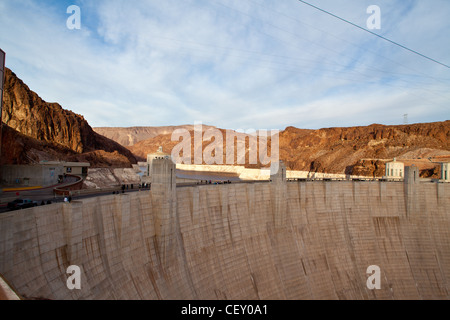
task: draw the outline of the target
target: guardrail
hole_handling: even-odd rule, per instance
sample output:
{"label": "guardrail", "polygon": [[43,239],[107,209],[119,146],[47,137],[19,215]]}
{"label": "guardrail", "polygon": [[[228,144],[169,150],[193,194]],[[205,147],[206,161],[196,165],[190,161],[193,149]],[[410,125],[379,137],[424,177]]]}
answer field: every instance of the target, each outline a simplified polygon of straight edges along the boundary
{"label": "guardrail", "polygon": [[67,177],[73,177],[78,179],[77,181],[73,183],[62,187],[58,187],[54,189],[54,193],[55,195],[64,196],[70,196],[73,191],[75,190],[79,190],[82,188],[84,180],[82,177],[73,175],[67,175]]}
{"label": "guardrail", "polygon": [[150,190],[150,187],[142,188],[144,187],[136,187],[132,189],[131,188],[127,189],[122,189],[122,186],[117,185],[117,186],[108,187],[108,188],[91,189],[69,190],[66,191],[70,192],[62,196],[86,196],[98,194],[104,194],[116,192],[120,193],[124,193],[141,191]]}
{"label": "guardrail", "polygon": [[287,182],[306,182],[323,181],[327,182],[334,181],[353,181],[362,182],[367,181],[376,182],[380,181],[393,182],[402,182],[405,180],[401,179],[391,179],[375,178],[371,178],[367,177],[367,178],[360,177],[361,178],[310,178],[289,178],[288,177]]}
{"label": "guardrail", "polygon": [[121,188],[119,187],[109,187],[111,188],[92,189],[91,189],[72,190],[69,194],[66,194],[67,197],[67,195],[76,196],[80,196],[91,195],[99,193],[110,193],[114,192],[121,191]]}

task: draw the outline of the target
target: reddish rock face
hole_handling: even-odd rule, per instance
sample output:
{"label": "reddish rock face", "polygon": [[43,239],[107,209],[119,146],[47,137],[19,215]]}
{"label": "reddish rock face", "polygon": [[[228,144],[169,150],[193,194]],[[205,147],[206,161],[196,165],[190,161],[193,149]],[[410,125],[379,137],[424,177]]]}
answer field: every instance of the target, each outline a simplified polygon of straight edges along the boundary
{"label": "reddish rock face", "polygon": [[3,125],[2,130],[2,149],[1,160],[0,165],[4,165],[9,164],[13,165],[20,164],[25,164],[29,162],[26,157],[25,144],[20,134],[6,125]]}
{"label": "reddish rock face", "polygon": [[89,162],[92,167],[102,168],[106,167],[121,168],[130,167],[130,162],[127,157],[121,154],[117,151],[111,153],[101,150],[84,153],[78,153],[68,148],[62,147],[61,145],[38,140],[24,135],[4,124],[2,130],[2,152],[0,160],[0,165],[23,165],[33,163],[37,163],[43,160],[54,161],[85,162]]}
{"label": "reddish rock face", "polygon": [[358,163],[353,166],[352,165],[349,169],[350,173],[354,175],[360,176],[381,177],[385,175],[386,162],[385,161],[377,160],[360,160]]}
{"label": "reddish rock face", "polygon": [[[450,161],[450,121],[409,125],[387,126],[376,124],[365,127],[333,128],[314,130],[308,130],[289,127],[280,133],[280,159],[284,161],[288,169],[293,170],[308,171],[324,173],[342,173],[378,177],[383,177],[385,170],[385,163],[396,157],[400,159],[408,160],[406,164],[409,165],[413,163],[423,170],[433,170],[437,165],[430,162],[427,158],[431,157],[436,161]],[[142,141],[128,148],[137,156],[143,158],[149,153],[153,153],[159,146],[163,146],[165,151],[169,153],[178,142],[171,142],[171,134],[166,134]],[[261,166],[254,165],[246,167],[256,168]],[[424,177],[431,174],[422,173]],[[204,143],[203,148],[209,145]]]}
{"label": "reddish rock face", "polygon": [[[142,141],[159,136],[160,135],[172,134],[173,131],[179,129],[185,129],[189,131],[194,130],[194,125],[182,125],[178,126],[171,126],[149,127],[130,127],[126,128],[120,127],[101,127],[93,128],[93,130],[99,134],[119,143],[123,146],[127,147],[132,146]],[[202,125],[203,130],[207,130],[215,127],[204,125]]]}
{"label": "reddish rock face", "polygon": [[314,171],[336,173],[362,174],[372,176],[382,176],[384,172],[384,160],[391,160],[395,157],[400,158],[404,155],[408,159],[407,153],[417,150],[415,158],[420,158],[422,153],[426,153],[431,157],[442,154],[450,154],[450,121],[445,122],[418,124],[403,126],[394,126],[372,125],[367,127],[333,128],[307,131],[288,127],[280,136],[281,158],[294,170],[307,170],[310,166]]}
{"label": "reddish rock face", "polygon": [[[49,144],[51,149],[57,152],[64,150],[62,156],[68,156],[67,151],[71,150],[76,154],[92,153],[86,158],[91,158],[95,167],[97,160],[102,164],[110,155],[112,163],[120,162],[126,166],[136,163],[136,159],[129,150],[115,142],[96,133],[82,116],[64,109],[58,103],[47,103],[31,90],[10,70],[6,67],[2,114],[3,122],[11,128],[29,138]],[[15,149],[3,147],[4,161],[16,159],[11,156],[21,148],[24,153],[29,149],[26,143],[34,146],[39,145],[34,141],[19,137],[20,142],[25,144],[22,148],[20,144],[15,144]],[[5,144],[14,144],[14,141],[7,140]],[[11,139],[14,132],[8,131]],[[23,158],[20,162],[27,162]],[[53,157],[54,153],[48,156]]]}

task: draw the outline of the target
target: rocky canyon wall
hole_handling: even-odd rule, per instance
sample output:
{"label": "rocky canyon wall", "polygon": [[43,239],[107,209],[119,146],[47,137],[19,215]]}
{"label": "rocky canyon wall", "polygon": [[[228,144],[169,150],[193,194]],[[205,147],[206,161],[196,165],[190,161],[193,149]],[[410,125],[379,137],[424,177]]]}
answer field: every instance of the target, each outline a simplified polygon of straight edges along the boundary
{"label": "rocky canyon wall", "polygon": [[[43,100],[9,69],[6,68],[3,100],[2,121],[14,131],[9,130],[10,136],[16,131],[23,135],[15,134],[22,143],[16,144],[11,140],[12,149],[21,151],[21,156],[25,158],[25,150],[36,149],[50,153],[45,160],[55,159],[55,154],[59,154],[62,159],[73,156],[73,153],[84,154],[84,161],[89,161],[94,165],[98,162],[103,164],[107,158],[111,158],[110,164],[117,162],[126,167],[131,167],[131,164],[136,163],[136,159],[130,151],[116,142],[98,134],[93,130],[83,116],[62,108],[58,103],[49,103]],[[5,160],[15,157],[8,152],[11,149],[4,149]],[[40,159],[34,154],[34,158]],[[29,138],[24,140],[23,136]],[[8,164],[12,164],[10,160]]]}

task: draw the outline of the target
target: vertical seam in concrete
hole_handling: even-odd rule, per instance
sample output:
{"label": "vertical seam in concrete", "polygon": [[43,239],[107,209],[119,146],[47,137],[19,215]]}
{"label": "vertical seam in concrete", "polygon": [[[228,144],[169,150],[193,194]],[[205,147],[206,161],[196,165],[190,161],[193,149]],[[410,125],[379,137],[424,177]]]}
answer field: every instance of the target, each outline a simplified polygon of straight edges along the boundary
{"label": "vertical seam in concrete", "polygon": [[181,228],[179,215],[179,211],[177,208],[176,213],[176,232],[178,240],[178,246],[180,247],[182,258],[182,265],[187,277],[187,280],[192,291],[194,296],[194,300],[198,299],[198,294],[193,281],[191,272],[189,268],[189,263],[188,265],[184,240],[183,236],[181,232]]}

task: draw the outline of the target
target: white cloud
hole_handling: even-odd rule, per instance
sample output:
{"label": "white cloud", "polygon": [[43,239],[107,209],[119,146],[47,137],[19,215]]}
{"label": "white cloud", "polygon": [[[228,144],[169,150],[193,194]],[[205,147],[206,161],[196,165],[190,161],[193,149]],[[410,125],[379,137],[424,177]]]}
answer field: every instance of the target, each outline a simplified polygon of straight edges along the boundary
{"label": "white cloud", "polygon": [[[230,1],[221,0],[207,1],[184,0],[148,1],[98,1],[83,0],[78,2],[82,10],[82,31],[72,31],[65,28],[66,11],[51,1],[8,1],[0,3],[0,29],[9,31],[0,33],[0,44],[7,53],[7,65],[46,101],[58,101],[65,107],[85,116],[92,126],[145,126],[192,123],[198,121],[226,128],[283,128],[289,125],[308,128],[343,125],[360,125],[374,123],[400,123],[404,113],[411,113],[410,121],[422,122],[446,120],[448,113],[450,74],[449,70],[294,0],[281,2],[268,0]],[[379,0],[377,4],[382,8],[382,29],[377,33],[447,63],[450,46],[448,42],[450,3],[442,0],[408,2]],[[311,1],[313,4],[330,11],[363,27],[368,17],[366,10],[372,1]]]}

